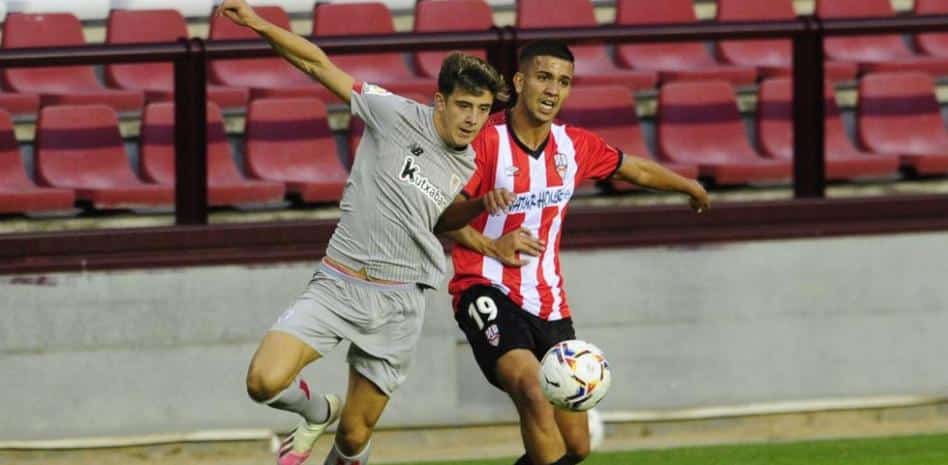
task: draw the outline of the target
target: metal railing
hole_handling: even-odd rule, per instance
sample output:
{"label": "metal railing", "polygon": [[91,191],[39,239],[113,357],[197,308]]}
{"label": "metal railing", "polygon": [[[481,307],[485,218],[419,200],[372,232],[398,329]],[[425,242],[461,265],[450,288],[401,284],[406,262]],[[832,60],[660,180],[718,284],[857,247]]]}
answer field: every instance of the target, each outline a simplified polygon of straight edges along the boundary
{"label": "metal railing", "polygon": [[[610,25],[584,28],[519,29],[506,27],[477,32],[411,33],[363,36],[321,37],[315,41],[330,55],[376,52],[466,49],[487,49],[489,60],[509,78],[515,71],[517,47],[528,41],[544,38],[559,38],[573,44],[596,43],[628,43],[789,38],[793,42],[794,192],[796,198],[823,198],[825,189],[824,168],[824,81],[823,44],[825,37],[846,35],[948,31],[948,15],[822,21],[813,15],[780,22],[726,22],[633,26]],[[76,47],[0,49],[1,68],[171,61],[174,65],[175,104],[176,188],[175,212],[177,225],[202,225],[207,223],[206,169],[206,68],[209,60],[273,56],[273,50],[262,40],[207,41],[183,38],[174,43],[122,45],[93,45]]]}

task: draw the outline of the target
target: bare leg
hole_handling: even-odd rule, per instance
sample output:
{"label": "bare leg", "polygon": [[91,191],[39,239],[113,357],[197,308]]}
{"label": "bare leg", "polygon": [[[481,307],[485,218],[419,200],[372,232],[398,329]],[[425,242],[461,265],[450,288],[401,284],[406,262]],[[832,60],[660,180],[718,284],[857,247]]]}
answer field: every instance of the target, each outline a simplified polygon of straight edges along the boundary
{"label": "bare leg", "polygon": [[590,451],[590,441],[588,420],[586,412],[573,412],[560,409],[554,409],[555,420],[559,430],[565,442],[567,454],[569,456],[570,462],[574,464],[579,463],[589,455]]}
{"label": "bare leg", "polygon": [[520,417],[521,432],[527,453],[534,465],[545,465],[553,463],[564,456],[566,448],[555,419],[553,406],[549,403],[543,394],[538,381],[539,362],[530,351],[523,349],[515,349],[503,355],[497,362],[497,376],[502,386],[514,402]]}
{"label": "bare leg", "polygon": [[346,400],[341,416],[335,439],[336,447],[341,453],[351,457],[362,454],[368,444],[375,426],[388,402],[389,397],[384,393],[371,381],[350,366],[348,388]]}
{"label": "bare leg", "polygon": [[251,361],[246,380],[248,395],[257,402],[264,402],[275,397],[282,391],[288,387],[306,365],[320,358],[320,354],[298,338],[287,333],[276,331],[270,331],[265,335]]}

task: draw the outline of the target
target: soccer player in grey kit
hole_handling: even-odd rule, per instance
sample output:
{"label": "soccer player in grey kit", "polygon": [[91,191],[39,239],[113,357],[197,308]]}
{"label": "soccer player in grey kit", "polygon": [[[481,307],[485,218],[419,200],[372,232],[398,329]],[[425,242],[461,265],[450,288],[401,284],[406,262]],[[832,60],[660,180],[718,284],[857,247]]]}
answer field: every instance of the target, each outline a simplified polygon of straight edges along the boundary
{"label": "soccer player in grey kit", "polygon": [[[316,440],[330,424],[340,418],[334,446],[324,463],[330,465],[367,465],[372,431],[391,395],[404,380],[424,320],[425,290],[437,286],[446,270],[444,251],[433,230],[441,214],[461,190],[475,170],[474,154],[469,145],[486,121],[495,97],[505,89],[502,77],[482,60],[459,53],[450,54],[441,67],[434,108],[396,96],[377,86],[360,82],[334,65],[320,48],[306,39],[261,19],[244,0],[224,0],[217,11],[236,23],[256,31],[284,58],[325,86],[350,106],[353,114],[363,119],[367,127],[341,201],[342,214],[322,261],[305,292],[278,319],[264,337],[252,359],[247,376],[247,392],[256,402],[300,414],[304,419],[282,446],[276,462],[280,465],[298,465],[307,459]],[[299,376],[302,368],[326,354],[344,340],[350,341],[348,390],[344,407],[336,395],[319,393]]]}

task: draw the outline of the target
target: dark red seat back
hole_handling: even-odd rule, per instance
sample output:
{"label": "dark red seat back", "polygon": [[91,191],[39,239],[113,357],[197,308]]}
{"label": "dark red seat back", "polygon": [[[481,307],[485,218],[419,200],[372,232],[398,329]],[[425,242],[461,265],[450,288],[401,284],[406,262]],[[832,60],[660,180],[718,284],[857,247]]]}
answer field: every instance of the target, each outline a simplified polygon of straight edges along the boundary
{"label": "dark red seat back", "polygon": [[563,122],[592,130],[610,144],[628,154],[650,157],[651,153],[647,148],[641,130],[634,99],[628,88],[621,86],[581,86],[573,89],[569,97],[565,102],[558,118]]}
{"label": "dark red seat back", "polygon": [[[415,6],[414,32],[476,31],[489,30],[493,25],[492,12],[489,5],[483,0],[419,0]],[[436,78],[440,70],[441,64],[444,58],[449,52],[445,51],[415,52],[414,57],[415,68],[421,75]],[[482,49],[466,49],[462,52],[486,59],[486,52]]]}
{"label": "dark red seat back", "polygon": [[[155,103],[147,105],[144,111],[140,139],[140,168],[144,178],[163,184],[173,184],[175,180],[174,109],[174,103]],[[224,184],[245,179],[239,172],[233,158],[231,148],[227,139],[223,124],[223,120],[218,106],[211,102],[207,102],[207,163],[208,185]]]}
{"label": "dark red seat back", "polygon": [[929,75],[917,72],[868,74],[860,80],[857,134],[861,144],[877,152],[903,154],[942,154],[948,156],[948,135],[934,94],[935,82]]}
{"label": "dark red seat back", "polygon": [[[560,27],[578,27],[597,26],[593,5],[589,0],[556,0],[555,5],[547,0],[516,0],[516,27],[530,29]],[[614,71],[616,67],[608,56],[603,45],[579,45],[570,47],[575,59],[575,67],[578,72],[584,74],[594,74],[598,71]]]}
{"label": "dark red seat back", "polygon": [[[616,54],[618,62],[628,67],[648,69],[678,69],[697,68],[717,65],[701,42],[667,42],[652,44],[628,44],[619,46]],[[616,8],[616,25],[645,25],[695,22],[696,18],[692,0],[618,0]]]}
{"label": "dark red seat back", "polygon": [[[209,67],[209,76],[212,81],[220,84],[243,87],[269,88],[313,82],[305,74],[294,68],[282,58],[263,58],[220,60],[211,61]],[[214,40],[237,39],[260,39],[253,30],[236,25],[228,18],[216,15],[210,18],[210,26],[209,39]],[[290,19],[286,12],[279,6],[259,6],[254,8],[255,12],[268,21],[285,29],[290,29]]]}
{"label": "dark red seat back", "polygon": [[66,105],[45,107],[41,110],[37,125],[35,166],[36,178],[39,184],[58,187],[79,187],[106,188],[140,183],[134,174],[119,131],[117,112],[107,105]]}
{"label": "dark red seat back", "polygon": [[[763,152],[773,157],[793,159],[793,118],[792,97],[793,91],[792,80],[788,78],[776,78],[762,81],[759,89],[756,119],[757,134],[760,146]],[[855,150],[845,130],[836,101],[832,83],[826,81],[824,89],[826,123],[825,127],[826,149],[827,158],[831,158],[834,154],[851,153]]]}
{"label": "dark red seat back", "polygon": [[[76,45],[85,45],[82,23],[73,15],[68,13],[34,14],[20,13],[10,13],[6,18],[3,27],[2,48],[71,46]],[[94,74],[92,66],[85,65],[81,66],[29,68],[5,68],[2,72],[5,87],[20,92],[51,93],[64,93],[102,88]]]}
{"label": "dark red seat back", "polygon": [[[164,9],[162,10],[112,10],[108,18],[106,42],[112,44],[121,44],[159,42],[171,42],[188,37],[186,21],[178,10]],[[111,86],[126,89],[162,89],[171,87],[173,83],[173,68],[171,63],[137,63],[124,65],[116,64],[106,66],[105,71],[106,82]]]}
{"label": "dark red seat back", "polygon": [[661,156],[666,159],[681,163],[729,163],[760,159],[749,144],[744,126],[738,111],[735,92],[729,83],[721,81],[707,82],[684,82],[667,84],[660,89],[658,116],[658,143]]}
{"label": "dark red seat back", "polygon": [[[341,4],[317,3],[315,7],[312,32],[314,36],[331,36],[389,34],[395,31],[392,16],[386,5],[380,2],[366,2],[364,3],[345,3]],[[347,54],[332,57],[333,62],[342,69],[366,82],[387,82],[396,81],[401,78],[415,78],[399,52],[389,53]]]}
{"label": "dark red seat back", "polygon": [[[915,36],[915,42],[918,49],[923,53],[929,55],[943,57],[948,57],[948,33],[929,33],[919,34]],[[948,14],[948,0],[915,0],[915,4],[914,11],[916,15],[943,15]]]}
{"label": "dark red seat back", "polygon": [[[791,40],[779,39],[761,40],[719,41],[717,44],[718,54],[729,63],[751,66],[790,66],[792,58]],[[793,8],[793,0],[718,0],[717,21],[748,21],[789,20],[795,18],[796,14]]]}
{"label": "dark red seat back", "polygon": [[[882,61],[891,59],[908,58],[914,56],[898,34],[881,35],[826,37],[824,44],[827,58],[836,60],[857,62],[866,61]],[[816,0],[816,14],[824,19],[867,18],[871,17],[880,18],[894,17],[895,13],[890,0]]]}
{"label": "dark red seat back", "polygon": [[247,117],[245,167],[250,176],[262,179],[283,181],[294,180],[305,180],[309,181],[345,179],[347,172],[338,157],[334,139],[327,122],[326,106],[319,100],[314,98],[274,98],[254,100],[249,107]]}

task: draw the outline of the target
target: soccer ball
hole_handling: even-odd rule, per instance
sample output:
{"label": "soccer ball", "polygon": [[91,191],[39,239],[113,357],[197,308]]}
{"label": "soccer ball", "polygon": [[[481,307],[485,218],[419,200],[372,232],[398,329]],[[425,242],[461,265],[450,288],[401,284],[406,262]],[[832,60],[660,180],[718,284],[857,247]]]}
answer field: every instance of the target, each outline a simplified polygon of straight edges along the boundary
{"label": "soccer ball", "polygon": [[594,407],[604,398],[610,386],[611,376],[608,364],[602,351],[592,344],[581,340],[568,340],[559,343],[550,348],[541,361],[539,381],[546,398],[556,407],[574,411],[585,411]]}

